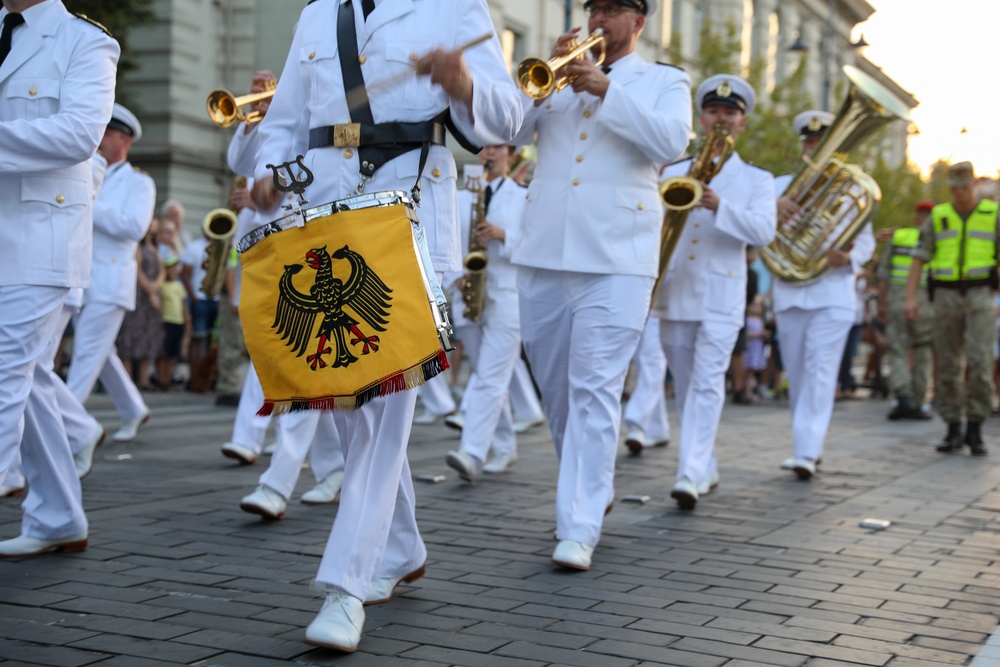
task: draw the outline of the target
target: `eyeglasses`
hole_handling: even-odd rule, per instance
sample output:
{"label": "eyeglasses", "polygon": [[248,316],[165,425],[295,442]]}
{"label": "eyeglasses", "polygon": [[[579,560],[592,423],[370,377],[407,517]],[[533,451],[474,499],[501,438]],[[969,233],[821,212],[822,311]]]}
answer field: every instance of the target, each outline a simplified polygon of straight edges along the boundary
{"label": "eyeglasses", "polygon": [[585,9],[591,19],[597,16],[598,12],[602,12],[606,18],[613,18],[625,11],[631,11],[632,7],[628,7],[618,4],[610,4],[606,5],[593,5]]}

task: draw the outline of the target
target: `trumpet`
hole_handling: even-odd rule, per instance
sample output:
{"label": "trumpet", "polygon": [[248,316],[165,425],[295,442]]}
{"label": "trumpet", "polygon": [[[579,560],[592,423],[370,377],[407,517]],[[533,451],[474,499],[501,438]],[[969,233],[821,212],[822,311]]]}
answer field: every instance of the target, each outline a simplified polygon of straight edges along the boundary
{"label": "trumpet", "polygon": [[241,108],[268,99],[274,96],[277,83],[272,80],[266,83],[266,90],[237,97],[227,90],[223,89],[217,89],[211,92],[206,101],[206,110],[213,123],[220,127],[227,128],[238,122],[244,122],[249,125],[260,121],[264,116],[257,111],[252,111],[246,115]]}
{"label": "trumpet", "polygon": [[544,61],[539,58],[527,58],[519,64],[517,72],[517,82],[521,90],[530,97],[537,100],[543,99],[573,83],[574,77],[564,75],[556,78],[556,72],[574,60],[578,59],[583,60],[588,52],[595,48],[600,47],[600,54],[593,63],[599,66],[604,62],[606,55],[606,44],[602,29],[598,28],[581,42],[573,40],[566,45],[571,50],[567,54]]}

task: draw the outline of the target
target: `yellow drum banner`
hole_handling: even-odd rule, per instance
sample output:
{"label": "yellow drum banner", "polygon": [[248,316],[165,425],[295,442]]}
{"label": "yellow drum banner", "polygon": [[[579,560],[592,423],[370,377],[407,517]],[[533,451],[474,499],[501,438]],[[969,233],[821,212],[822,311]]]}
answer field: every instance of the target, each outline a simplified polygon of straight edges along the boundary
{"label": "yellow drum banner", "polygon": [[260,415],[315,409],[353,409],[374,398],[416,387],[449,367],[440,345],[414,248],[411,226],[403,204],[338,212],[268,236],[241,254],[242,282],[240,309],[246,343],[266,397]]}

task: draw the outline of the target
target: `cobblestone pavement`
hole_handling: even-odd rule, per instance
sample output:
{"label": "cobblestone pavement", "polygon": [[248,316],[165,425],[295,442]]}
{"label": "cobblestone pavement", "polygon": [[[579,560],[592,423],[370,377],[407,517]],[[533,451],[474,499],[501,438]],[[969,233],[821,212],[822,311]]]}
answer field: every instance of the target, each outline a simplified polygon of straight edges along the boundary
{"label": "cobblestone pavement", "polygon": [[[6,665],[267,667],[281,665],[541,667],[547,665],[610,667],[670,665],[713,667],[868,665],[906,667],[967,664],[998,626],[1000,420],[991,420],[984,430],[994,453],[985,460],[933,452],[943,424],[887,422],[884,401],[862,400],[838,403],[821,472],[811,483],[800,482],[777,466],[790,450],[786,403],[726,407],[718,444],[722,485],[692,513],[680,513],[668,496],[676,467],[674,446],[619,458],[616,502],[590,572],[561,572],[549,563],[553,542],[556,461],[544,427],[521,437],[520,461],[509,474],[466,486],[444,464],[445,451],[457,447],[457,434],[441,425],[415,427],[409,453],[414,474],[445,473],[446,483],[418,485],[418,516],[429,551],[426,577],[402,588],[396,601],[369,609],[360,652],[348,656],[306,646],[302,632],[322,603],[307,587],[316,570],[336,507],[290,504],[285,520],[270,523],[239,511],[238,500],[253,488],[263,465],[239,467],[218,452],[230,434],[233,410],[213,407],[210,398],[185,395],[151,395],[152,418],[135,443],[103,445],[83,489],[91,527],[88,551],[0,562],[0,663]],[[19,501],[0,500],[0,536],[19,533]],[[111,432],[118,422],[103,395],[90,406]],[[867,516],[893,521],[891,528],[878,533],[858,526]],[[647,504],[623,503],[624,495],[649,495]],[[298,491],[311,488],[311,475],[305,470]],[[983,653],[975,665],[1000,667]]]}

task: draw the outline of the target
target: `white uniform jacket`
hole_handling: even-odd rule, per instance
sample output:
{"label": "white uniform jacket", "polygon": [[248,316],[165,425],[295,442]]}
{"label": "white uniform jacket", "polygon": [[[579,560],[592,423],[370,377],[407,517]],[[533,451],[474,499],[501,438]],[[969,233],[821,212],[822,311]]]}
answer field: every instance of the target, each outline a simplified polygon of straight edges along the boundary
{"label": "white uniform jacket", "polygon": [[[728,322],[742,325],[744,320],[747,276],[746,247],[767,245],[773,239],[776,228],[776,207],[772,174],[764,169],[748,164],[735,152],[727,161],[709,186],[720,196],[717,212],[697,207],[690,210],[687,221],[665,276],[652,312],[663,320]],[[687,175],[692,161],[685,160],[666,167],[662,178]]]}
{"label": "white uniform jacket", "polygon": [[138,243],[146,234],[154,212],[156,192],[151,176],[136,170],[127,160],[108,167],[101,191],[94,204],[93,261],[90,285],[85,292],[85,302],[110,303],[134,311],[137,282],[136,252]]}
{"label": "white uniform jacket", "polygon": [[[494,189],[486,221],[504,229],[506,237],[503,243],[498,240],[491,241],[485,246],[488,259],[486,290],[488,298],[496,302],[503,301],[504,316],[518,319],[517,292],[517,267],[510,262],[511,248],[519,237],[526,189],[510,178],[498,179],[491,182]],[[459,190],[458,195],[462,256],[468,255],[471,216],[476,199],[470,190]],[[461,291],[456,291],[456,303],[452,306],[451,318],[455,327],[472,325],[463,316],[464,305],[461,300]],[[464,272],[460,271],[446,276],[446,284],[452,284],[462,276]]]}
{"label": "white uniform jacket", "polygon": [[603,101],[588,93],[575,93],[568,87],[534,108],[534,101],[523,94],[526,120],[515,142],[529,144],[538,132],[538,165],[528,194],[521,240],[512,252],[515,264],[547,269],[603,274],[656,275],[662,209],[657,178],[660,165],[676,160],[688,146],[691,129],[690,79],[681,69],[647,63],[633,53],[614,63],[608,76],[612,81]]}
{"label": "white uniform jacket", "polygon": [[[874,251],[876,244],[870,224],[866,224],[859,235],[855,239],[850,253],[851,263],[842,267],[828,269],[816,281],[806,285],[788,283],[775,276],[772,296],[775,312],[795,308],[807,310],[825,308],[841,308],[854,312],[856,308],[857,296],[855,283],[864,266],[870,259]],[[775,196],[780,197],[792,180],[793,175],[785,175],[775,178]],[[844,221],[841,225],[847,225],[850,221]]]}
{"label": "white uniform jacket", "polygon": [[[497,37],[467,50],[464,55],[474,82],[472,109],[448,97],[440,87],[432,85],[429,76],[416,76],[415,66],[420,57],[437,48],[451,50],[486,33],[495,33],[485,0],[381,0],[366,22],[358,0],[354,0],[359,54],[375,123],[429,121],[450,106],[454,123],[469,138],[486,144],[509,143],[520,127],[523,118],[517,89],[507,71]],[[308,151],[309,129],[350,122],[338,53],[337,16],[342,0],[316,0],[303,10],[283,72],[267,116],[260,124],[261,146],[254,175],[258,178],[272,178],[266,164],[280,164],[305,154],[304,163],[317,177],[305,194],[314,207],[353,194],[360,180],[357,149],[329,147]],[[443,146],[432,146],[422,177],[422,207],[418,214],[426,227],[429,250],[437,272],[459,269],[458,217],[455,198],[456,168],[452,154]],[[366,193],[399,188],[402,181],[408,189],[417,177],[420,150],[411,151],[380,167],[365,188]]]}
{"label": "white uniform jacket", "polygon": [[[0,68],[0,285],[25,284],[76,287],[85,287],[91,271],[91,157],[95,152],[112,113],[119,44],[94,25],[69,13],[60,0],[49,0],[24,11],[25,24],[13,32],[13,49]],[[0,24],[8,12],[0,5]]]}
{"label": "white uniform jacket", "polygon": [[[227,160],[230,170],[237,174],[247,178],[247,187],[252,189],[254,183],[253,174],[255,166],[256,156],[260,146],[260,135],[257,124],[251,125],[248,133],[243,125],[238,128],[232,138],[227,153]],[[261,225],[266,224],[267,220],[262,218],[254,208],[243,208],[237,216],[237,228],[233,238],[233,244],[238,243],[241,238]],[[235,292],[231,297],[232,304],[238,306],[241,292],[241,271],[238,256],[237,267],[234,279]]]}

